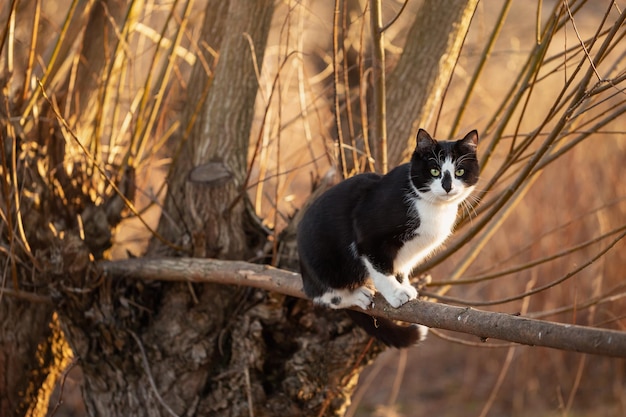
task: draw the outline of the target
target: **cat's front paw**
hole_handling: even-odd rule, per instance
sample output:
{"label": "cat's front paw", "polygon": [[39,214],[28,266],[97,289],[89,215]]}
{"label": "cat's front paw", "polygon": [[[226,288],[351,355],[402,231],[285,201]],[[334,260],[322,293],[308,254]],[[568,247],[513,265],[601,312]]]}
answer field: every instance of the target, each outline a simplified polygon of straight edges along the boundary
{"label": "cat's front paw", "polygon": [[409,284],[405,284],[394,288],[389,294],[383,294],[383,295],[387,301],[392,307],[397,308],[409,301],[417,298],[418,292],[414,287]]}

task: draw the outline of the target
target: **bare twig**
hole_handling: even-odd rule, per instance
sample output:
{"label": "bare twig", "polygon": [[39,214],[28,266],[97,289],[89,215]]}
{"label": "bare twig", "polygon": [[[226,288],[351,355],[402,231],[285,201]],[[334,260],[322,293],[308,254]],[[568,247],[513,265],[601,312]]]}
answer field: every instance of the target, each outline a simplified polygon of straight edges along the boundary
{"label": "bare twig", "polygon": [[590,55],[580,34],[576,25],[574,17],[570,8],[569,1],[565,0],[564,3],[566,9],[573,28],[581,47],[599,81],[603,81],[603,77],[599,73],[594,63],[594,61]]}
{"label": "bare twig", "polygon": [[253,400],[251,387],[249,369],[246,367],[244,370],[244,375],[246,387],[246,396],[248,401],[248,405],[249,417],[254,417],[253,404]]}
{"label": "bare twig", "polygon": [[[626,333],[613,330],[535,320],[515,315],[484,311],[418,300],[406,304],[397,309],[393,308],[377,293],[372,307],[365,312],[370,315],[408,322],[421,324],[431,327],[467,333],[484,339],[493,338],[523,344],[549,347],[564,350],[618,357],[626,357]],[[299,274],[267,266],[239,261],[231,261],[191,258],[149,259],[136,258],[117,261],[103,261],[99,263],[105,274],[111,277],[146,280],[203,282],[231,285],[245,285],[305,299],[302,289],[302,282]]]}
{"label": "bare twig", "polygon": [[67,377],[72,369],[78,364],[78,358],[74,357],[64,371],[60,379],[59,397],[54,407],[48,416],[54,417],[60,406],[63,405],[63,396]]}
{"label": "bare twig", "polygon": [[2,299],[3,295],[7,295],[33,303],[49,304],[53,304],[52,300],[50,297],[20,290],[16,290],[9,288],[0,288],[0,300]]}
{"label": "bare twig", "polygon": [[[508,350],[506,357],[501,367],[499,375],[483,408],[479,417],[486,417],[491,409],[503,384],[505,378],[510,368],[510,366],[513,361],[514,355],[516,351],[516,346],[511,346]],[[525,299],[522,306],[522,313],[526,314],[529,304],[529,299]],[[527,283],[526,290],[529,290],[534,283],[534,279]]]}
{"label": "bare twig", "polygon": [[486,45],[481,53],[479,62],[466,89],[466,91],[452,125],[449,135],[450,138],[457,134],[460,123],[464,113],[468,106],[471,95],[476,92],[476,88],[477,82],[485,66],[491,55],[495,43],[498,38],[507,16],[512,2],[512,0],[507,0],[503,5],[493,30]]}
{"label": "bare twig", "polygon": [[453,343],[459,344],[464,346],[473,347],[488,348],[499,349],[504,348],[508,348],[516,345],[512,343],[504,343],[500,342],[494,343],[489,343],[485,340],[474,341],[470,341],[460,338],[451,336],[446,334],[441,331],[434,329],[429,329],[429,335],[431,334],[443,340]]}
{"label": "bare twig", "polygon": [[408,3],[408,0],[405,0],[402,5],[401,7],[394,17],[386,24],[382,27],[381,27],[380,31],[383,32],[385,31],[391,26],[395,23],[402,14],[406,7]]}
{"label": "bare twig", "polygon": [[[335,0],[334,16],[333,21],[333,52],[332,56],[333,60],[333,73],[334,95],[334,104],[335,122],[337,131],[338,151],[339,161],[343,178],[347,178],[348,174],[347,170],[342,127],[341,126],[341,117],[340,104],[338,88],[340,84],[339,69],[339,33],[340,11],[340,0]],[[345,55],[342,59],[346,59]]]}
{"label": "bare twig", "polygon": [[374,118],[374,132],[373,134],[377,150],[376,161],[381,173],[385,174],[388,170],[387,141],[386,116],[386,88],[385,65],[384,36],[382,26],[382,6],[380,0],[370,0],[370,7],[371,30],[372,40],[372,58],[373,80],[373,89],[375,113]]}
{"label": "bare twig", "polygon": [[133,332],[129,330],[129,333],[133,338],[137,344],[140,350],[143,365],[151,386],[157,399],[162,406],[166,409],[168,413],[174,417],[179,417],[165,401],[158,391],[150,367],[145,350],[141,341],[139,337]]}

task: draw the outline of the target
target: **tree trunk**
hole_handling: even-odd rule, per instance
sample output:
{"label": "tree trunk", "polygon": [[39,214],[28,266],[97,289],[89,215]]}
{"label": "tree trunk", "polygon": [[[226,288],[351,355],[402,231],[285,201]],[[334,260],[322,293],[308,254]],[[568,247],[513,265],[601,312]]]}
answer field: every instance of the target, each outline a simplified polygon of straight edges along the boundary
{"label": "tree trunk", "polygon": [[[196,256],[205,257],[235,258],[245,256],[247,251],[245,232],[243,226],[245,207],[241,189],[247,169],[247,153],[258,82],[255,75],[254,62],[261,64],[273,9],[273,2],[229,1],[216,0],[209,3],[201,40],[212,46],[219,54],[213,77],[209,77],[202,65],[196,64],[190,83],[191,96],[189,102],[187,120],[191,120],[208,82],[211,88],[188,138],[181,146],[180,152],[174,160],[168,180],[168,193],[164,206],[166,216],[162,216],[159,226],[159,232]],[[149,254],[160,253],[162,242],[153,240]],[[254,43],[254,56],[247,40],[248,35]]]}
{"label": "tree trunk", "polygon": [[388,154],[390,166],[394,166],[408,159],[415,146],[415,136],[419,127],[426,128],[433,119],[440,104],[446,87],[450,79],[478,0],[453,0],[446,3],[444,8],[438,1],[425,1],[421,7],[418,14],[409,31],[403,53],[396,66],[389,75],[387,81],[387,102],[389,103],[387,116],[388,142]]}

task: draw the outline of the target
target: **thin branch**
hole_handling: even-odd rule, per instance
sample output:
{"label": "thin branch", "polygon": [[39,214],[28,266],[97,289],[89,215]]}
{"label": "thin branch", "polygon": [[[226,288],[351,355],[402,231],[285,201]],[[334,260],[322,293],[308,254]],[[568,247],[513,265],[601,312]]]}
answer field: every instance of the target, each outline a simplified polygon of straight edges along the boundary
{"label": "thin branch", "polygon": [[[485,311],[418,300],[410,302],[397,309],[393,308],[377,293],[372,307],[365,312],[371,315],[475,335],[483,340],[491,338],[534,346],[542,346],[571,351],[617,357],[626,357],[626,332],[575,325],[564,324],[531,319],[515,315]],[[135,258],[117,261],[104,261],[97,263],[106,275],[111,278],[184,282],[213,283],[229,285],[243,285],[280,293],[295,297],[304,298],[301,279],[299,274],[267,266],[239,261],[232,261],[192,258],[149,259]]]}
{"label": "thin branch", "polygon": [[485,66],[490,57],[494,46],[499,37],[500,33],[505,21],[512,2],[512,0],[507,0],[503,6],[498,17],[497,22],[492,32],[488,41],[479,57],[479,62],[466,88],[466,91],[461,103],[458,107],[459,109],[452,124],[449,135],[450,138],[457,134],[460,124],[462,118],[470,100],[471,95],[477,91],[476,85],[479,78],[482,73]]}
{"label": "thin branch", "polygon": [[349,17],[348,2],[344,0],[343,5],[342,20],[342,33],[345,40],[341,43],[342,57],[342,70],[343,80],[344,102],[346,118],[345,122],[347,126],[351,150],[352,150],[352,160],[351,169],[355,172],[362,172],[359,166],[358,149],[356,143],[356,139],[354,123],[350,82],[349,78],[350,64],[348,57],[348,50],[345,39],[348,37],[349,30],[348,15]]}
{"label": "thin branch", "polygon": [[429,329],[429,335],[432,334],[437,337],[448,342],[459,344],[465,346],[471,347],[488,348],[497,349],[504,348],[508,348],[516,345],[512,343],[503,343],[499,342],[495,343],[489,343],[486,341],[469,341],[461,338],[450,336],[438,330],[434,329]]}
{"label": "thin branch", "polygon": [[370,0],[370,12],[372,44],[372,51],[373,89],[375,114],[374,119],[374,130],[373,135],[377,148],[377,165],[382,174],[386,174],[388,170],[387,135],[386,126],[386,86],[385,65],[384,36],[382,28],[382,21],[381,0]]}
{"label": "thin branch", "polygon": [[498,278],[520,272],[542,264],[547,263],[566,256],[595,244],[615,234],[622,232],[626,229],[626,223],[618,228],[601,235],[588,240],[579,244],[574,245],[556,253],[525,263],[513,266],[507,269],[489,273],[485,273],[468,279],[439,281],[431,283],[432,286],[455,285],[462,285],[473,284]]}
{"label": "thin branch", "polygon": [[400,9],[392,19],[380,29],[381,33],[385,31],[396,22],[401,15],[405,9],[408,3],[408,0],[405,0],[402,5]]}
{"label": "thin branch", "polygon": [[[340,0],[335,0],[333,23],[333,52],[332,56],[333,64],[334,107],[335,123],[337,129],[338,157],[342,174],[342,178],[347,178],[348,176],[344,146],[344,141],[341,123],[341,109],[338,88],[340,84],[339,69],[339,25],[341,13],[340,12]],[[343,93],[347,95],[348,91]],[[345,55],[342,59],[346,59]]]}
{"label": "thin branch", "polygon": [[163,398],[160,394],[158,390],[152,374],[145,350],[141,341],[139,337],[133,332],[129,330],[129,334],[133,337],[139,348],[141,355],[142,363],[145,371],[150,383],[152,389],[158,401],[166,410],[170,415],[174,417],[178,417],[178,414],[165,402]]}
{"label": "thin branch", "polygon": [[17,0],[12,0],[9,13],[7,17],[6,22],[2,31],[0,38],[0,55],[2,54],[6,40],[9,36],[11,16],[16,15],[17,8],[19,1]]}
{"label": "thin branch", "polygon": [[65,390],[65,386],[66,380],[70,372],[78,363],[78,358],[74,357],[67,367],[65,369],[62,374],[60,378],[59,397],[53,409],[49,414],[50,417],[54,417],[60,406],[64,403],[63,399],[63,395]]}
{"label": "thin branch", "polygon": [[11,296],[31,303],[46,304],[52,305],[53,303],[52,298],[48,296],[33,293],[20,290],[16,290],[9,288],[0,288],[0,301],[4,295]]}
{"label": "thin branch", "polygon": [[[576,25],[575,20],[569,5],[569,1],[566,0],[563,2],[568,13],[569,18],[572,24],[572,26],[577,37],[581,47],[599,81],[603,81],[603,77],[599,73],[595,65],[594,64],[594,60],[592,59]],[[598,31],[600,30],[602,26],[598,26]]]}

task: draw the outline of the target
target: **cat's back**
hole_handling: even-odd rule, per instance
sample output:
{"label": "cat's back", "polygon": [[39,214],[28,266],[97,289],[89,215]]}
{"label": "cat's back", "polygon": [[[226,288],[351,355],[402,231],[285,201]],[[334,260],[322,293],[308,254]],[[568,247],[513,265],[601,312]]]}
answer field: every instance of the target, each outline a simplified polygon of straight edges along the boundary
{"label": "cat's back", "polygon": [[352,177],[342,181],[335,185],[325,192],[312,203],[303,219],[303,223],[307,220],[315,220],[321,217],[334,213],[334,216],[329,216],[336,218],[339,213],[345,214],[349,214],[353,209],[370,191],[381,179],[381,175],[373,173],[364,173]]}
{"label": "cat's back", "polygon": [[[365,173],[354,176],[339,183],[332,187],[315,200],[306,211],[298,226],[297,237],[300,245],[306,246],[320,244],[319,240],[340,241],[343,245],[343,240],[352,239],[352,216],[355,209],[374,186],[380,182],[381,176],[374,173]],[[311,240],[318,240],[315,244]]]}
{"label": "cat's back", "polygon": [[340,182],[324,193],[317,201],[320,201],[324,199],[331,199],[340,197],[347,202],[349,200],[359,199],[373,187],[380,182],[383,177],[381,175],[374,173],[363,173],[351,177]]}

